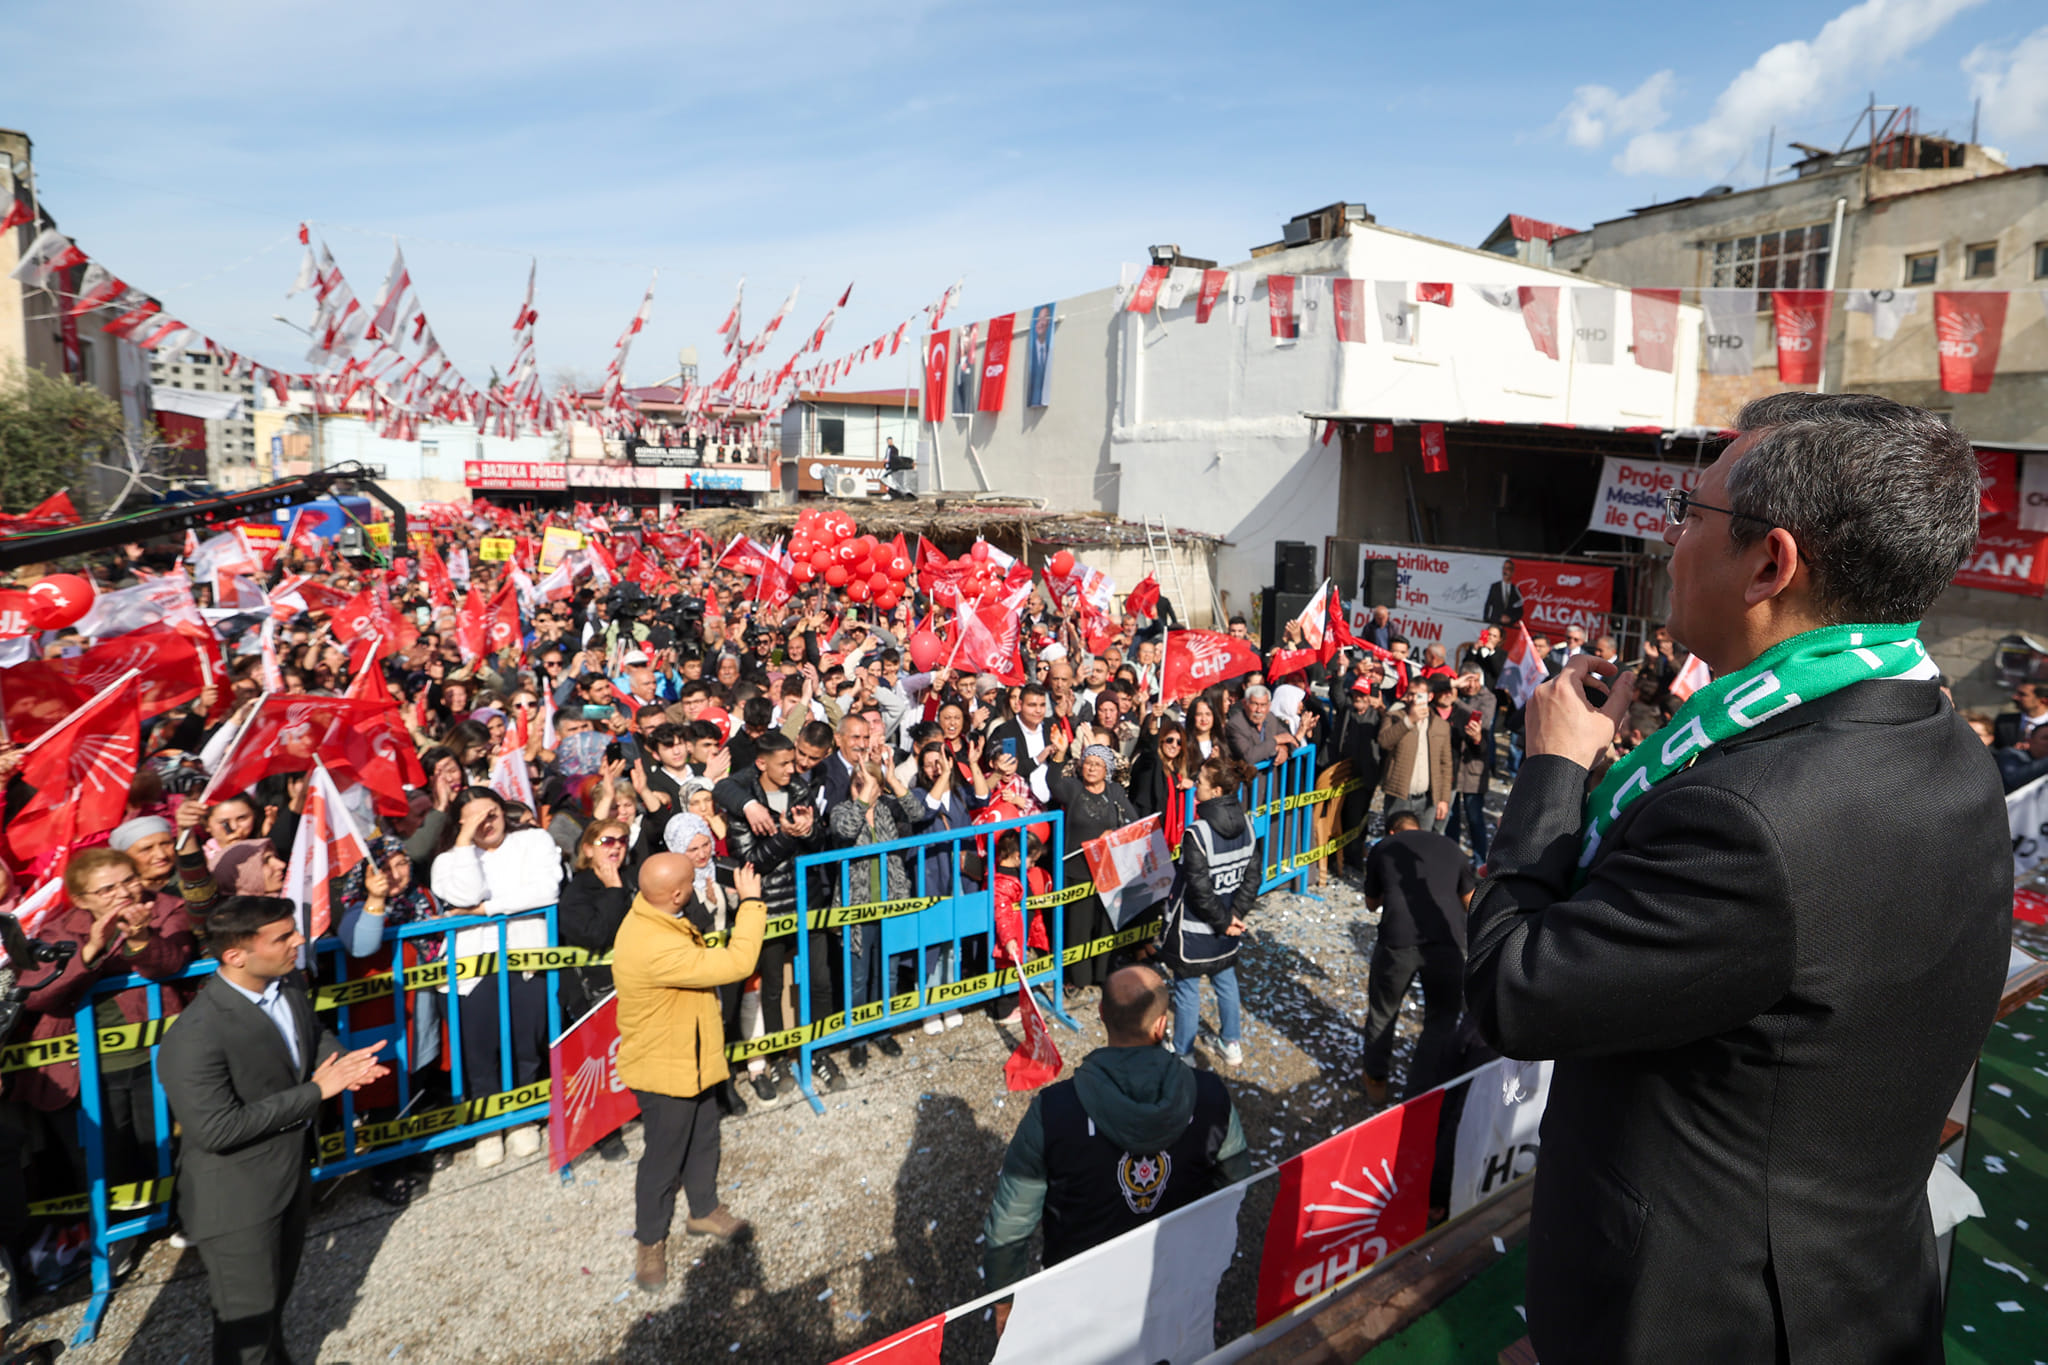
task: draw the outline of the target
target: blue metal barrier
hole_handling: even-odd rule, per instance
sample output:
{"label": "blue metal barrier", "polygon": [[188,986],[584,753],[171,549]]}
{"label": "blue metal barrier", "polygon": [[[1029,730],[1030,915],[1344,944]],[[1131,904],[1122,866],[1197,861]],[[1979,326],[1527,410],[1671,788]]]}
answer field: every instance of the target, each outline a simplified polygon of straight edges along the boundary
{"label": "blue metal barrier", "polygon": [[[548,1115],[548,1081],[514,1092],[508,972],[501,971],[511,920],[544,915],[550,944],[556,938],[554,905],[509,916],[470,916],[424,920],[387,932],[384,941],[393,948],[389,988],[368,993],[346,980],[348,957],[339,941],[324,937],[311,946],[322,986],[315,992],[316,1013],[338,1012],[333,1028],[344,1050],[365,1046],[395,1029],[396,1048],[386,1047],[399,1093],[399,1114],[405,1114],[413,1100],[411,1029],[415,995],[432,992],[447,1001],[448,1048],[454,1110],[414,1118],[421,1135],[374,1143],[359,1143],[355,1095],[343,1092],[340,1131],[319,1137],[318,1153],[339,1146],[335,1159],[317,1160],[311,1175],[319,1181],[461,1142]],[[129,989],[145,988],[150,1024],[164,1020],[164,986],[203,980],[216,972],[217,962],[204,958],[163,982],[133,975],[97,984],[74,1013],[80,1088],[79,1136],[88,1167],[87,1212],[92,1236],[92,1296],[72,1344],[82,1345],[94,1338],[112,1295],[111,1254],[118,1243],[168,1226],[169,1202],[143,1198],[141,1210],[116,1222],[107,1181],[98,1003]],[[482,968],[498,980],[478,986],[499,990],[499,1040],[504,1106],[480,1117],[450,1123],[446,1116],[465,1105],[455,935],[475,928],[496,928],[496,956]],[[155,1075],[156,1030],[147,1025],[144,1046],[150,1051],[157,1183],[173,1176],[172,1128],[166,1096]],[[404,944],[433,937],[444,941],[439,985],[406,986]],[[391,1000],[394,1024],[354,1028],[352,1010],[369,999]],[[561,1031],[557,993],[548,991],[549,1038]]]}
{"label": "blue metal barrier", "polygon": [[1299,746],[1286,760],[1258,764],[1256,777],[1242,801],[1261,849],[1261,894],[1293,884],[1297,890],[1305,889],[1310,860],[1303,856],[1314,847],[1314,793],[1317,786],[1315,745]]}
{"label": "blue metal barrier", "polygon": [[[872,844],[799,855],[795,865],[798,941],[794,962],[799,1044],[798,1087],[817,1113],[825,1110],[811,1083],[811,1058],[816,1049],[840,1045],[1004,994],[1016,979],[1014,972],[995,970],[993,881],[999,836],[1041,825],[1052,827],[1054,895],[1065,887],[1063,814],[1051,812]],[[944,845],[951,865],[950,889],[928,908],[882,917],[875,947],[879,961],[861,966],[880,975],[879,1001],[861,1000],[854,984],[854,941],[860,925],[844,926],[838,951],[843,1009],[823,1022],[811,1018],[811,926],[830,927],[831,907],[851,904],[851,867],[860,862],[872,862],[870,901],[888,901],[887,863],[893,855],[911,858],[913,899],[927,899],[930,868],[923,851]],[[985,985],[961,990],[964,941],[979,936],[988,937],[991,969]],[[1064,916],[1046,915],[1051,952],[1024,965],[1027,980],[1058,972],[1064,953]],[[965,845],[987,839],[986,882],[979,891],[964,891],[959,859]],[[910,954],[917,983],[911,992],[893,995],[892,957]],[[837,883],[829,906],[813,907],[812,869],[827,869]],[[930,981],[933,948],[947,950],[950,982]],[[1054,992],[1048,1011],[1068,1028],[1077,1028]],[[1029,942],[1033,898],[1027,895],[1020,911],[1025,944]],[[780,983],[763,982],[763,990],[779,989]],[[813,1037],[815,1023],[827,1025]]]}

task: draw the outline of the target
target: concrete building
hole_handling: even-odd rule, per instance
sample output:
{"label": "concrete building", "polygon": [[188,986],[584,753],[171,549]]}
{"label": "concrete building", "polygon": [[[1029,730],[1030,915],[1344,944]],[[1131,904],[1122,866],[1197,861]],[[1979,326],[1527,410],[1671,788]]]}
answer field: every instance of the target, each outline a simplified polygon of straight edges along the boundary
{"label": "concrete building", "polygon": [[[919,486],[928,493],[1000,491],[1035,496],[1053,510],[1088,509],[1195,530],[1221,539],[1216,571],[1226,611],[1250,614],[1253,594],[1273,583],[1275,541],[1305,541],[1320,548],[1337,535],[1351,466],[1399,471],[1414,453],[1379,453],[1355,436],[1369,422],[1511,424],[1513,431],[1571,427],[1667,430],[1692,423],[1697,385],[1699,311],[1679,308],[1671,371],[1650,369],[1611,334],[1583,340],[1558,327],[1558,360],[1539,352],[1515,300],[1519,288],[1550,290],[1588,285],[1587,278],[1378,225],[1359,205],[1337,204],[1288,222],[1281,239],[1228,268],[1231,286],[1199,322],[1202,263],[1164,246],[1152,253],[1170,272],[1157,308],[1144,314],[1125,308],[1146,267],[1127,264],[1122,285],[1058,301],[1042,407],[1027,402],[1038,369],[1030,306],[1019,310],[1002,411],[959,413],[951,383],[945,416],[924,426]],[[1305,297],[1297,337],[1276,343],[1269,325],[1271,277],[1288,276]],[[1359,281],[1361,343],[1336,339],[1333,280]],[[1418,281],[1451,285],[1449,305],[1415,302]],[[1490,508],[1499,489],[1474,486],[1456,496]],[[1603,294],[1626,340],[1627,297]],[[1531,477],[1541,478],[1542,442],[1525,451]],[[1479,287],[1506,291],[1507,308],[1488,303]],[[1345,440],[1324,439],[1332,422]]]}
{"label": "concrete building", "polygon": [[883,496],[882,476],[890,440],[902,455],[913,456],[918,447],[920,395],[909,389],[868,391],[799,391],[781,417],[782,486],[798,493],[842,497]]}
{"label": "concrete building", "polygon": [[[1768,290],[1779,288],[1916,291],[1915,306],[1888,340],[1877,339],[1873,315],[1849,311],[1838,291],[1825,335],[1823,379],[1827,390],[1877,393],[1940,413],[1983,447],[2048,451],[2048,325],[2039,291],[2048,287],[2048,166],[2010,168],[1994,149],[1913,132],[1909,111],[1899,111],[1860,144],[1835,151],[1800,144],[1793,177],[1748,190],[1717,186],[1695,197],[1650,206],[1549,242],[1553,262],[1570,271],[1642,287],[1759,289],[1754,370],[1744,375],[1700,375],[1698,421],[1723,425],[1750,399],[1791,386],[1780,383]],[[2016,630],[2048,639],[2048,603],[2037,597],[1956,586],[1930,613],[1921,634],[1965,705],[1993,704],[2006,692],[1992,663],[1996,643]],[[1942,392],[1932,290],[2011,290],[1994,381],[1986,394]],[[2024,464],[2048,459],[2048,454],[2022,454]]]}
{"label": "concrete building", "polygon": [[[159,350],[149,354],[153,406],[168,438],[179,416],[203,424],[203,451],[195,469],[188,463],[170,472],[185,478],[206,478],[222,488],[250,486],[264,479],[247,477],[260,466],[267,475],[269,449],[258,447],[254,422],[257,386],[252,376],[232,377],[224,361],[207,350]],[[211,401],[190,401],[191,395],[203,395]]]}

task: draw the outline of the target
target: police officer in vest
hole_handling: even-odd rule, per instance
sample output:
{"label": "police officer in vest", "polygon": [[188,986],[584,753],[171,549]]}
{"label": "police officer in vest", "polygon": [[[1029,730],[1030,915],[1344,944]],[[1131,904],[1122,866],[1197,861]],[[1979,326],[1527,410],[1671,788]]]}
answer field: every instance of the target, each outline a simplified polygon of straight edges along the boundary
{"label": "police officer in vest", "polygon": [[[1149,966],[1131,965],[1114,972],[1104,984],[1099,1011],[1108,1042],[1082,1060],[1072,1079],[1051,1085],[1034,1098],[1007,1150],[985,1227],[985,1268],[989,1288],[1000,1288],[1027,1276],[1029,1235],[1044,1221],[1044,1263],[1048,1267],[1192,1202],[1250,1174],[1250,1159],[1237,1115],[1219,1077],[1182,1066],[1160,1045],[1170,1020],[1166,978]],[[999,1331],[1008,1318],[1009,1304],[996,1308]]]}
{"label": "police officer in vest", "polygon": [[1192,1047],[1199,1028],[1200,982],[1209,978],[1217,1003],[1221,1060],[1233,1067],[1242,1064],[1240,1000],[1234,963],[1248,916],[1258,900],[1257,841],[1236,795],[1256,776],[1250,766],[1218,752],[1201,765],[1196,778],[1196,819],[1185,828],[1164,920],[1161,957],[1172,973],[1172,1049],[1184,1063],[1194,1066]]}

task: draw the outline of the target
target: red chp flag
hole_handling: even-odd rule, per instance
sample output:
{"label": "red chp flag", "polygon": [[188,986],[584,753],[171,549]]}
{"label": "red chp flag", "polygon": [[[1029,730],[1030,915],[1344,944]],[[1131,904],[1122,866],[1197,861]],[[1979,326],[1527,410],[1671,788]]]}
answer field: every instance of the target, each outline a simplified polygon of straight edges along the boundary
{"label": "red chp flag", "polygon": [[564,1031],[550,1046],[551,1094],[557,1098],[549,1116],[549,1169],[557,1170],[640,1114],[637,1102],[617,1073],[616,1056],[620,1041],[616,994],[611,995]]}
{"label": "red chp flag", "polygon": [[401,721],[396,702],[272,693],[260,701],[206,787],[204,799],[245,791],[272,773],[309,771],[317,757],[343,785],[364,784],[372,790],[380,813],[403,815],[407,808],[407,787],[423,785],[425,777],[412,742]]}
{"label": "red chp flag", "polygon": [[487,653],[495,653],[516,647],[522,639],[522,628],[515,584],[509,576],[492,600],[485,625]]}
{"label": "red chp flag", "polygon": [[463,604],[457,614],[456,637],[458,648],[465,663],[473,665],[484,657],[488,635],[488,617],[484,603],[474,584],[467,589]]}
{"label": "red chp flag", "polygon": [[1666,373],[1672,372],[1675,365],[1675,349],[1680,291],[1675,289],[1632,289],[1633,348],[1635,360],[1639,367]]}
{"label": "red chp flag", "polygon": [[735,571],[748,576],[759,576],[777,557],[774,552],[751,538],[742,534],[736,536],[734,541],[719,558],[715,567]]}
{"label": "red chp flag", "polygon": [[1298,335],[1298,321],[1296,313],[1296,281],[1294,276],[1277,274],[1266,277],[1269,307],[1269,326],[1271,335],[1276,342],[1296,339]]}
{"label": "red chp flag", "polygon": [[1150,574],[1140,581],[1126,597],[1126,609],[1131,614],[1149,618],[1157,615],[1160,598],[1160,589],[1155,576]]}
{"label": "red chp flag", "polygon": [[1006,389],[1008,364],[1016,318],[1015,313],[992,318],[989,323],[976,407],[979,412],[1000,413],[1003,408]]}
{"label": "red chp flag", "polygon": [[110,830],[122,820],[140,756],[140,678],[132,672],[107,687],[27,747],[16,780],[35,791],[4,831],[7,844],[18,862],[26,864],[45,851],[67,847],[88,836]]}
{"label": "red chp flag", "polygon": [[58,725],[132,670],[137,672],[139,719],[147,720],[200,696],[211,677],[210,661],[190,637],[167,625],[155,625],[112,638],[70,659],[32,660],[0,671],[0,716],[4,716],[5,732],[13,743],[27,744]]}
{"label": "red chp flag", "polygon": [[1126,310],[1137,313],[1149,313],[1153,311],[1160,291],[1167,279],[1169,268],[1161,264],[1147,267],[1134,289]]}
{"label": "red chp flag", "polygon": [[948,643],[952,666],[964,671],[992,674],[1008,685],[1021,685],[1026,679],[1019,654],[1021,627],[1018,613],[999,604],[979,604],[960,611],[955,618]]}
{"label": "red chp flag", "polygon": [[1427,473],[1447,473],[1449,466],[1444,423],[1424,422],[1418,427],[1423,469]]}
{"label": "red chp flag", "polygon": [[1518,290],[1518,300],[1527,331],[1536,349],[1554,361],[1559,358],[1557,323],[1560,290],[1559,286],[1520,286]]}
{"label": "red chp flag", "polygon": [[1818,383],[1822,366],[1832,293],[1825,290],[1774,290],[1772,296],[1780,382],[1791,384]]}
{"label": "red chp flag", "polygon": [[1169,701],[1192,696],[1229,679],[1262,670],[1263,663],[1259,654],[1250,643],[1219,632],[1178,630],[1167,633],[1161,676],[1161,695]]}
{"label": "red chp flag", "polygon": [[925,341],[924,372],[924,388],[921,413],[925,421],[935,423],[942,421],[946,414],[946,397],[948,384],[951,329],[932,332]]}
{"label": "red chp flag", "polygon": [[1282,1163],[1262,1254],[1254,1320],[1261,1325],[1359,1273],[1424,1232],[1442,1092],[1430,1091],[1325,1141]]}
{"label": "red chp flag", "polygon": [[1454,296],[1454,284],[1446,282],[1417,282],[1416,287],[1416,302],[1421,303],[1429,303],[1448,307],[1453,306]]}
{"label": "red chp flag", "polygon": [[1203,270],[1198,294],[1196,320],[1199,325],[1209,323],[1215,306],[1227,287],[1229,276],[1229,271],[1217,269]]}
{"label": "red chp flag", "polygon": [[2005,291],[1935,291],[1934,309],[1941,387],[1947,393],[1986,393],[1991,388],[1998,360],[2009,296]]}

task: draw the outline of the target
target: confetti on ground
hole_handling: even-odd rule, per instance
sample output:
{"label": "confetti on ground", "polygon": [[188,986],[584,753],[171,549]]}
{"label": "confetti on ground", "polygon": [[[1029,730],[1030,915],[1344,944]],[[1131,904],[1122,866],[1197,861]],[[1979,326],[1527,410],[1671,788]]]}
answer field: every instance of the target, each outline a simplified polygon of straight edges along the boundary
{"label": "confetti on ground", "polygon": [[1999,1083],[1991,1083],[1988,1087],[1990,1091],[2003,1097],[2010,1098],[2013,1093],[2009,1087]]}
{"label": "confetti on ground", "polygon": [[2002,1312],[2009,1313],[2016,1313],[2024,1311],[2019,1302],[2014,1300],[1999,1301],[1995,1306]]}
{"label": "confetti on ground", "polygon": [[2006,1173],[2007,1169],[2003,1160],[1996,1155],[1988,1154],[1982,1158],[1987,1169],[1993,1173],[2002,1174]]}
{"label": "confetti on ground", "polygon": [[1988,1268],[2013,1275],[2023,1283],[2031,1283],[2027,1273],[2009,1263],[1992,1261],[1987,1257],[1983,1261]]}
{"label": "confetti on ground", "polygon": [[1497,1253],[1501,1254],[1505,1254],[1507,1249],[1503,1239],[1495,1235],[1492,1239],[1493,1246]]}

